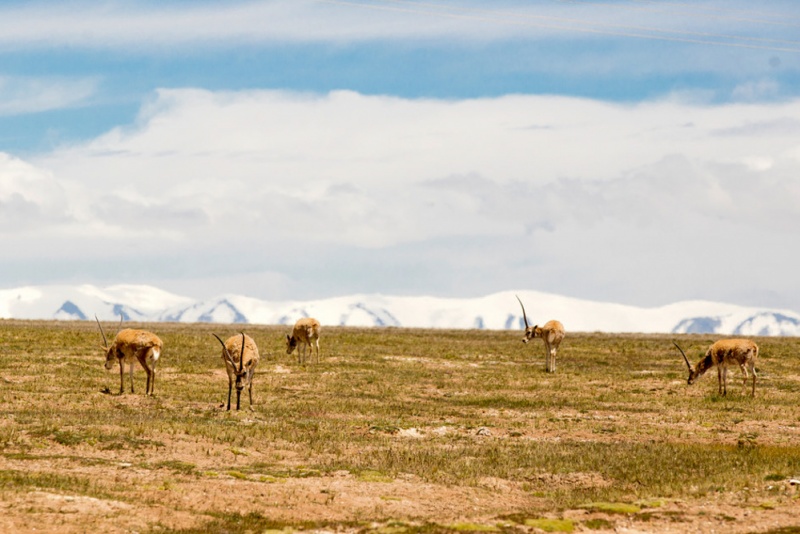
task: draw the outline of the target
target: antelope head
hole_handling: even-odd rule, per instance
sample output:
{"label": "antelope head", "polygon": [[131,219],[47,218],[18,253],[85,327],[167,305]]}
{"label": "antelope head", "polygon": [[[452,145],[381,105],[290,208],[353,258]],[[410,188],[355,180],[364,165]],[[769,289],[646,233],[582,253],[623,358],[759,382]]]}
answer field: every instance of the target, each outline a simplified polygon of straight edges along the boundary
{"label": "antelope head", "polygon": [[523,303],[519,297],[515,295],[521,306],[523,312],[523,316],[525,324],[525,331],[524,336],[522,340],[523,343],[527,343],[531,340],[537,337],[538,333],[538,325],[530,326],[527,318]]}
{"label": "antelope head", "polygon": [[[115,342],[109,347],[108,342],[103,330],[100,321],[95,314],[96,321],[100,329],[104,344],[101,348],[102,348],[106,355],[105,366],[104,364],[106,370],[110,370],[115,362],[119,356],[117,354],[117,347]],[[120,326],[121,326],[123,318],[121,314],[120,322]]]}
{"label": "antelope head", "polygon": [[293,336],[291,336],[287,334],[286,337],[287,354],[292,354],[292,353],[297,346],[298,342],[298,340]]}
{"label": "antelope head", "polygon": [[683,350],[677,343],[673,341],[673,343],[678,349],[681,353],[686,364],[688,368],[689,374],[687,384],[692,385],[695,381],[702,373],[701,373],[694,369],[688,359],[688,358]]}

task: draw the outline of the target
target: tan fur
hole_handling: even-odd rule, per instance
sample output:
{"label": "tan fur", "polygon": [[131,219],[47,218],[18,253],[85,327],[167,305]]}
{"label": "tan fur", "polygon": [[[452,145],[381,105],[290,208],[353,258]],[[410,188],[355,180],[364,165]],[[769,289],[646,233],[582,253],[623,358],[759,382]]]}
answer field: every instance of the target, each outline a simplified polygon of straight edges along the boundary
{"label": "tan fur", "polygon": [[313,350],[316,346],[316,362],[319,363],[319,349],[320,325],[319,321],[313,318],[301,318],[296,323],[293,328],[291,336],[287,334],[286,338],[287,350],[287,354],[291,354],[298,345],[302,345],[298,350],[298,363],[302,365],[305,363],[307,348],[312,356]]}
{"label": "tan fur", "polygon": [[727,376],[728,366],[738,366],[744,375],[742,393],[746,392],[747,382],[749,377],[748,370],[752,373],[752,383],[751,396],[754,396],[757,376],[755,369],[755,365],[759,350],[757,344],[747,339],[723,339],[712,344],[707,351],[704,358],[697,362],[694,368],[690,368],[688,384],[692,384],[707,371],[713,367],[717,366],[719,387],[718,392],[723,396],[727,394]]}
{"label": "tan fur", "polygon": [[522,341],[525,343],[536,338],[541,338],[544,342],[546,354],[546,372],[556,373],[556,356],[559,346],[565,335],[565,330],[562,324],[556,320],[550,320],[541,327],[537,325],[527,327]]}
{"label": "tan fur", "polygon": [[131,389],[134,394],[133,371],[136,360],[140,363],[147,373],[146,395],[153,395],[156,365],[163,349],[163,343],[156,335],[148,331],[132,329],[123,329],[118,333],[110,346],[102,348],[106,353],[105,369],[109,370],[113,367],[114,361],[118,362],[120,370],[120,395],[124,393],[124,367],[127,363],[129,367]]}
{"label": "tan fur", "polygon": [[[229,386],[227,402],[227,410],[230,410],[232,389],[235,382],[237,393],[237,410],[240,410],[240,399],[242,390],[247,386],[251,411],[253,406],[252,389],[252,383],[255,371],[259,361],[258,347],[253,339],[245,334],[237,334],[228,338],[224,343],[222,351],[222,358],[225,364],[229,380]],[[242,352],[242,340],[244,336],[244,352]],[[244,365],[239,365],[242,360]],[[217,337],[221,344],[221,338]]]}

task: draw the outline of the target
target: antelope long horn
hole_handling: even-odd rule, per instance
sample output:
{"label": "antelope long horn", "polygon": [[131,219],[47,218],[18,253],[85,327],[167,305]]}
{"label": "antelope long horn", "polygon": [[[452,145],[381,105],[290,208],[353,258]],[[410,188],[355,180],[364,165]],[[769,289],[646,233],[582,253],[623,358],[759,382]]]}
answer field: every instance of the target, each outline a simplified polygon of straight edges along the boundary
{"label": "antelope long horn", "polygon": [[243,371],[243,365],[244,361],[243,360],[243,356],[245,348],[245,335],[243,331],[242,334],[242,344],[240,358],[240,366],[239,373],[241,374]]}
{"label": "antelope long horn", "polygon": [[684,359],[690,372],[692,371],[692,367],[685,353],[677,343],[673,341],[673,344],[676,346],[683,356]]}
{"label": "antelope long horn", "polygon": [[103,337],[104,345],[107,349],[108,347],[108,345],[107,340],[101,325],[98,318],[97,317],[95,313],[95,318],[98,325],[100,329],[102,337]]}
{"label": "antelope long horn", "polygon": [[515,295],[521,306],[523,313],[524,320],[526,328],[526,329],[529,328],[529,324],[527,318],[524,306],[520,298],[516,295]]}
{"label": "antelope long horn", "polygon": [[223,350],[228,360],[235,366],[235,365],[231,356],[229,352],[222,339],[215,333],[211,334],[219,341],[223,348]]}

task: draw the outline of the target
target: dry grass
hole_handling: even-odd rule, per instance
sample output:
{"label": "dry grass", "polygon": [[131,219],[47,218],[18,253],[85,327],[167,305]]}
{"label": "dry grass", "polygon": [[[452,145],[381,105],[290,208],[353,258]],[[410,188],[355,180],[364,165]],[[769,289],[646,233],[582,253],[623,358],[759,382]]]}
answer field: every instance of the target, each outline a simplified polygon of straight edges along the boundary
{"label": "dry grass", "polygon": [[[145,374],[137,369],[137,395],[101,394],[105,386],[116,392],[119,376],[103,371],[99,335],[94,324],[0,321],[0,500],[12,513],[0,521],[0,530],[32,528],[43,518],[52,530],[81,531],[91,524],[112,531],[213,532],[316,528],[394,532],[481,530],[522,530],[537,525],[568,525],[575,530],[638,525],[657,531],[688,524],[742,532],[790,527],[799,502],[784,480],[800,475],[800,339],[762,339],[756,399],[741,395],[738,370],[727,398],[718,397],[715,372],[688,388],[685,367],[669,336],[570,334],[561,347],[558,374],[545,374],[542,345],[522,345],[519,332],[439,331],[389,329],[324,329],[322,343],[323,363],[302,368],[283,351],[283,328],[246,326],[263,355],[254,382],[255,410],[227,413],[220,407],[227,393],[227,378],[212,331],[224,337],[238,331],[234,326],[149,324],[165,343],[153,399],[142,396]],[[676,336],[692,358],[714,340],[714,336]]]}

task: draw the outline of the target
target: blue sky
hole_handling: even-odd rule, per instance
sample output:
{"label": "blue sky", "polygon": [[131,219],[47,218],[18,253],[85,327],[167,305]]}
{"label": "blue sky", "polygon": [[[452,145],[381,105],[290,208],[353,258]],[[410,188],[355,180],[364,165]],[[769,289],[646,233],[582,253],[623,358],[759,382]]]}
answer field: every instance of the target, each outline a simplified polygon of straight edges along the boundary
{"label": "blue sky", "polygon": [[[0,149],[14,151],[44,150],[58,143],[90,138],[121,124],[132,122],[143,102],[159,87],[201,87],[216,91],[265,88],[320,92],[342,89],[406,97],[469,98],[513,94],[558,94],[627,102],[660,97],[675,91],[704,91],[708,100],[719,102],[730,99],[737,86],[766,77],[777,84],[768,99],[795,96],[800,88],[797,61],[799,10],[789,2],[767,2],[754,9],[747,3],[700,2],[690,5],[677,2],[570,2],[562,1],[493,3],[490,10],[475,2],[401,2],[360,0],[353,2],[308,2],[284,19],[297,27],[274,39],[268,26],[263,32],[234,28],[223,37],[199,23],[193,32],[162,25],[176,34],[160,42],[148,34],[159,26],[152,19],[167,20],[206,10],[223,12],[231,10],[203,2],[136,3],[108,2],[99,9],[92,4],[70,3],[48,16],[54,3],[4,3],[4,18],[10,26],[20,19],[62,18],[122,28],[117,41],[111,32],[84,38],[79,30],[47,35],[47,24],[32,23],[20,36],[3,39],[0,54],[5,98],[19,96],[29,84],[42,83],[85,88],[70,101],[33,113],[7,111],[0,127]],[[351,38],[330,37],[330,31],[304,31],[303,16],[316,10],[336,24],[349,23],[353,25]],[[385,39],[363,30],[377,19],[399,21]],[[417,36],[413,27],[421,22],[434,27]],[[257,16],[276,17],[270,9],[252,9]],[[462,22],[473,22],[460,29],[444,29]],[[246,9],[258,3],[238,3]],[[458,16],[475,17],[463,21]]]}
{"label": "blue sky", "polygon": [[[800,285],[794,272],[798,254],[788,246],[800,221],[800,11],[794,2],[672,2],[655,0],[495,2],[386,0],[294,1],[254,2],[7,2],[0,5],[0,241],[9,253],[0,272],[0,287],[65,283],[149,283],[190,296],[203,297],[232,292],[263,298],[311,298],[359,292],[469,296],[518,287],[644,306],[686,299],[706,299],[800,309]],[[242,251],[233,262],[227,247]]]}

